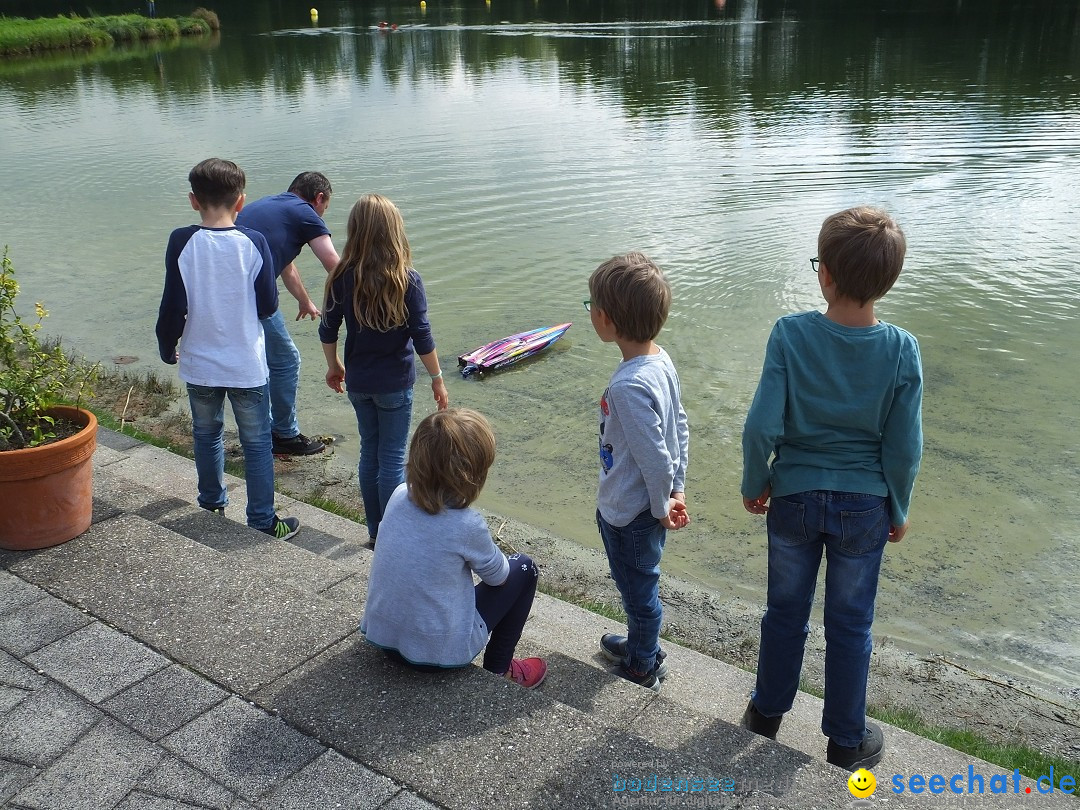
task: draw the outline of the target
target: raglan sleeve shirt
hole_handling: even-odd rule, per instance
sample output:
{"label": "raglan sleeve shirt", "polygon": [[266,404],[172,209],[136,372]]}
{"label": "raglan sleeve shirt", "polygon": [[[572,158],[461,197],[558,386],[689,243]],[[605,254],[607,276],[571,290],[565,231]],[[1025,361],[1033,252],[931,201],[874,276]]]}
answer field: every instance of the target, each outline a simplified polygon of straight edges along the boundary
{"label": "raglan sleeve shirt", "polygon": [[193,233],[197,230],[197,225],[174,230],[170,236],[165,253],[165,280],[156,327],[156,332],[160,357],[166,363],[174,365],[177,361],[177,346],[182,335],[186,321],[187,309],[187,292],[180,272],[179,257],[184,246]]}

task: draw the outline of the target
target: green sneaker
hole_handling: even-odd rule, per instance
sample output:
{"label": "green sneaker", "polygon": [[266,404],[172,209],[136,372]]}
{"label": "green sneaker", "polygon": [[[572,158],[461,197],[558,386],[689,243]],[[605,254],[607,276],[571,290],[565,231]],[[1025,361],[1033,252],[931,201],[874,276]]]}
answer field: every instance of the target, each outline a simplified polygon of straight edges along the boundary
{"label": "green sneaker", "polygon": [[294,517],[290,517],[282,519],[275,515],[274,522],[270,528],[262,529],[262,532],[280,540],[288,540],[298,533],[300,526],[299,520]]}

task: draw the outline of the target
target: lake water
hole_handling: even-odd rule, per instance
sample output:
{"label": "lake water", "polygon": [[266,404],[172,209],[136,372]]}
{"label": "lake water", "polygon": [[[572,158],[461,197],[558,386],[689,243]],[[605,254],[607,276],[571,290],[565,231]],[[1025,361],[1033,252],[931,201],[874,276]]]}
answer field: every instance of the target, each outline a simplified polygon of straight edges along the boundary
{"label": "lake water", "polygon": [[[431,302],[431,316],[444,369],[453,369],[456,355],[504,334],[570,320],[577,323],[546,357],[484,380],[448,379],[451,401],[487,412],[496,427],[500,455],[480,504],[599,548],[592,517],[596,482],[596,406],[619,354],[596,339],[582,306],[590,270],[614,253],[641,248],[667,269],[676,292],[672,315],[659,340],[679,367],[691,428],[690,529],[671,535],[664,567],[728,594],[763,600],[766,559],[764,522],[743,512],[739,436],[772,323],[780,315],[823,305],[809,263],[823,217],[856,203],[883,204],[904,227],[910,245],[905,271],[878,313],[918,335],[924,356],[926,449],[907,540],[887,550],[876,630],[901,644],[1064,686],[1080,684],[1078,399],[1080,267],[1074,242],[1080,207],[1080,20],[1075,2],[892,2],[841,13],[809,0],[702,2],[452,2],[360,4],[319,0],[319,21],[309,20],[309,5],[237,1],[220,10],[224,31],[213,42],[0,64],[0,241],[9,245],[25,295],[51,309],[48,327],[95,361],[136,354],[139,367],[174,374],[157,361],[153,333],[168,232],[194,219],[185,197],[187,170],[205,156],[233,158],[247,171],[249,199],[282,190],[300,170],[322,170],[336,190],[327,219],[340,249],[349,205],[364,191],[383,192],[399,204]],[[356,463],[355,427],[347,401],[326,389],[315,325],[305,320],[293,332],[303,354],[301,420],[304,432],[341,434],[336,458],[344,470]],[[68,12],[68,4],[7,2],[7,15]],[[324,271],[307,251],[298,262],[309,289],[319,290]],[[96,13],[127,10],[131,4],[98,2]],[[189,11],[158,0],[159,16]],[[417,417],[432,406],[419,395]]]}

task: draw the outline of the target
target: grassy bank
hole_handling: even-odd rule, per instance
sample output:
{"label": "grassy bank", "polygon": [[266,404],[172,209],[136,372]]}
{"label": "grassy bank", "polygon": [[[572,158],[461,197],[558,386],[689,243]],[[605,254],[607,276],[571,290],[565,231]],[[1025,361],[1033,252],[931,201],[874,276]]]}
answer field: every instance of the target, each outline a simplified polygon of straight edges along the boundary
{"label": "grassy bank", "polygon": [[109,47],[117,43],[128,43],[172,40],[184,36],[208,36],[220,27],[216,13],[199,8],[188,17],[164,18],[150,18],[137,14],[84,17],[74,15],[32,19],[0,17],[0,57],[22,56],[67,49],[87,49]]}

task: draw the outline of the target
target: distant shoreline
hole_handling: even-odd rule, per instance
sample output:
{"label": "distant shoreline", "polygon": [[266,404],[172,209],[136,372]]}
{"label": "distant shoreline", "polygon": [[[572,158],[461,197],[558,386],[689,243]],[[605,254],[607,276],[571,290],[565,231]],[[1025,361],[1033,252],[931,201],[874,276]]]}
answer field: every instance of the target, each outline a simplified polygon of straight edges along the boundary
{"label": "distant shoreline", "polygon": [[198,8],[191,16],[168,18],[148,17],[138,14],[83,17],[69,16],[46,17],[31,19],[16,17],[0,17],[0,57],[24,57],[64,50],[88,50],[111,47],[117,43],[124,43],[174,40],[180,37],[207,37],[221,28],[216,13]]}

